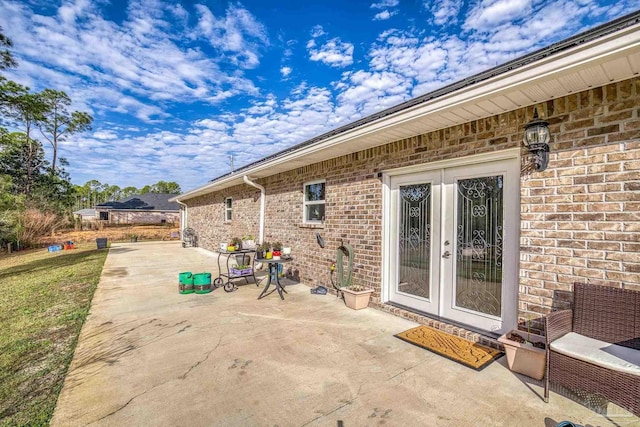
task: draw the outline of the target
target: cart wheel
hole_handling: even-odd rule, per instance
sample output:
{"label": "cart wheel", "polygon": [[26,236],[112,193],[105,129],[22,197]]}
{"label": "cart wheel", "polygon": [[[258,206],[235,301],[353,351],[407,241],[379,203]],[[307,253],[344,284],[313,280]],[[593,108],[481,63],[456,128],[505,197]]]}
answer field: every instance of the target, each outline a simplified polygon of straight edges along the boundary
{"label": "cart wheel", "polygon": [[223,281],[222,278],[218,277],[213,282],[214,287],[217,288],[222,286],[223,285]]}
{"label": "cart wheel", "polygon": [[233,283],[229,282],[227,282],[224,286],[224,290],[227,292],[231,292],[235,290],[235,285]]}

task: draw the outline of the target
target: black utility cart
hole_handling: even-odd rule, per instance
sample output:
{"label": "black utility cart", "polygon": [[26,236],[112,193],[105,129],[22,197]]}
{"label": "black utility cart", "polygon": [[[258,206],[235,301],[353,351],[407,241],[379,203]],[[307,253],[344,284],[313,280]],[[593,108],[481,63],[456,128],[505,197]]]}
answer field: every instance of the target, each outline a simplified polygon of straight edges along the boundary
{"label": "black utility cart", "polygon": [[[256,286],[260,286],[255,277],[254,258],[255,250],[249,249],[241,249],[233,251],[218,250],[218,256],[217,260],[219,275],[213,282],[214,287],[219,287],[224,286],[224,289],[227,293],[236,290],[236,286],[233,280],[242,278],[245,279],[246,283],[249,283],[248,278],[252,276]],[[233,266],[230,264],[230,260],[235,260],[238,265],[249,265],[252,267],[247,270],[241,270],[235,271]],[[226,262],[226,273],[223,272],[223,263],[221,263],[221,256],[227,255]]]}

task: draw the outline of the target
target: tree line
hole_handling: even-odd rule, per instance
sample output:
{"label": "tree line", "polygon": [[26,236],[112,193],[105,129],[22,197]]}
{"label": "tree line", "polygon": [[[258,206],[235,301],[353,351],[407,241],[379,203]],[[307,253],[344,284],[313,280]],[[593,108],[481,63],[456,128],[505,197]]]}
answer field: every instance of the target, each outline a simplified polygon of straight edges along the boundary
{"label": "tree line", "polygon": [[[70,164],[59,152],[60,144],[71,135],[91,130],[92,116],[83,111],[70,111],[71,99],[65,92],[47,88],[37,93],[28,87],[7,79],[0,73],[0,248],[10,242],[15,242],[20,246],[29,246],[38,235],[69,224],[72,210],[93,206],[98,203],[125,198],[131,195],[153,192],[160,193],[181,193],[178,183],[160,181],[142,188],[113,186],[93,180],[81,186],[73,185],[65,168]],[[12,42],[0,29],[0,71],[19,66],[11,52]],[[46,158],[43,142],[51,146],[51,158]]]}

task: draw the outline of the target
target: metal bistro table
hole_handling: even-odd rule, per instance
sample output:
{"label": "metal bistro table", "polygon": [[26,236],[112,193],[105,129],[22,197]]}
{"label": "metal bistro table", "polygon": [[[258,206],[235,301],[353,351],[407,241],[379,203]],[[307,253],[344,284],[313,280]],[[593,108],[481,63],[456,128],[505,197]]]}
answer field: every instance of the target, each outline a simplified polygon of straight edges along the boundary
{"label": "metal bistro table", "polygon": [[292,258],[282,258],[278,260],[270,259],[264,259],[255,259],[255,262],[266,263],[268,264],[268,280],[264,289],[259,296],[258,299],[260,299],[264,297],[273,280],[275,283],[275,288],[280,296],[281,299],[284,300],[283,292],[287,293],[283,286],[280,282],[278,276],[278,265],[287,263],[292,261]]}

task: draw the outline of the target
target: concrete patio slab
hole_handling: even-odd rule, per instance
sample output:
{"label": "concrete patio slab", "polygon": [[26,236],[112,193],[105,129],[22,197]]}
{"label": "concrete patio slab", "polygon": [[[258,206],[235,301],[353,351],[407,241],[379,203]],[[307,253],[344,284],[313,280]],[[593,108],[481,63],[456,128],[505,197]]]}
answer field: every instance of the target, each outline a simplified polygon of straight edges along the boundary
{"label": "concrete patio slab", "polygon": [[304,285],[288,286],[284,302],[275,293],[257,301],[262,286],[241,285],[236,292],[226,293],[221,289],[202,295],[179,295],[176,282],[180,271],[217,273],[216,258],[196,248],[181,248],[178,242],[118,244],[111,248],[52,421],[53,426],[89,425],[106,426],[367,426],[554,426],[563,419],[590,426],[636,426],[639,420],[621,411],[602,416],[553,392],[550,404],[543,403],[541,383],[510,373],[503,358],[478,372],[399,340],[392,335],[416,325],[412,322],[372,309],[352,311],[333,295],[312,295]]}

